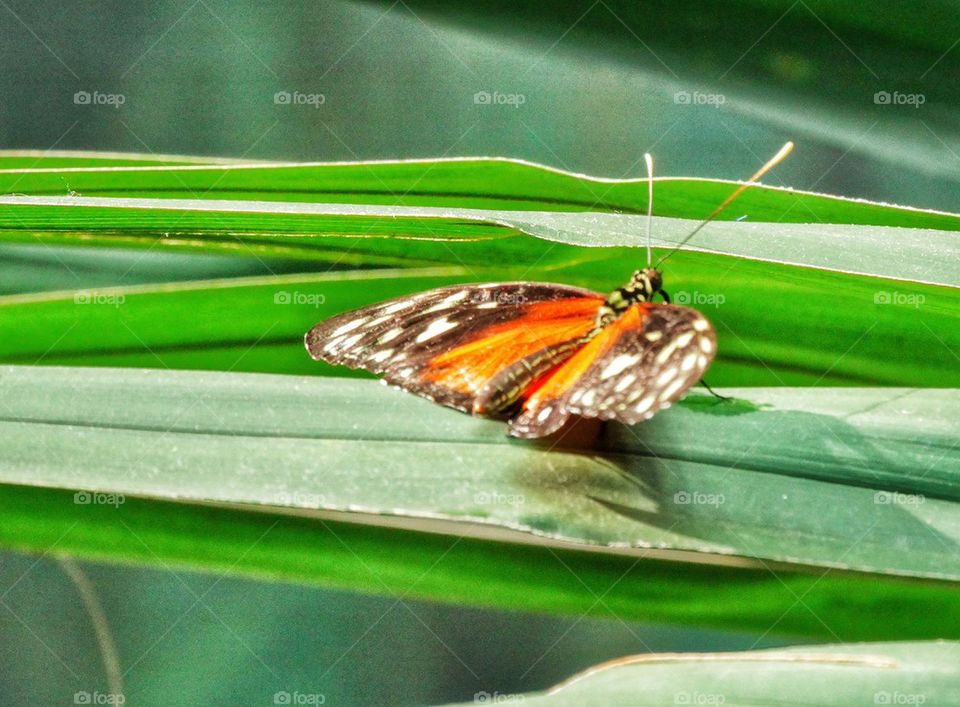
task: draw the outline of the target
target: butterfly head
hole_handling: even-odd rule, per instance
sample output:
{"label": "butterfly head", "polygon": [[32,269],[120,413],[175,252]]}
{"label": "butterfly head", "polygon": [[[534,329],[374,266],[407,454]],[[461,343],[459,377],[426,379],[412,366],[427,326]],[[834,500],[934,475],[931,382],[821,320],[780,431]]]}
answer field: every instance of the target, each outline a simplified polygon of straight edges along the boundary
{"label": "butterfly head", "polygon": [[608,325],[622,314],[632,305],[644,302],[651,302],[654,296],[658,294],[669,303],[669,297],[662,288],[662,274],[653,267],[636,271],[626,285],[615,290],[608,295],[597,316],[597,326],[603,326]]}
{"label": "butterfly head", "polygon": [[642,302],[651,301],[654,295],[658,293],[662,293],[662,287],[663,281],[661,273],[654,268],[650,267],[635,272],[624,289],[628,295],[628,299],[634,302]]}

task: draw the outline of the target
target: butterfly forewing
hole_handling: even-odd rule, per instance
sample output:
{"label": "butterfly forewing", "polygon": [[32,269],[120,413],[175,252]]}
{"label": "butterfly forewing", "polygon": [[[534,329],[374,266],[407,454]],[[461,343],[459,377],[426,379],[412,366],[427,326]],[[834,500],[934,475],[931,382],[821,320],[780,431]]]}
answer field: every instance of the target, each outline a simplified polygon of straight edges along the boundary
{"label": "butterfly forewing", "polygon": [[557,351],[565,358],[573,351],[568,342],[585,338],[594,328],[594,319],[604,298],[590,291],[561,285],[522,282],[445,287],[348,312],[316,325],[306,336],[305,343],[313,358],[382,374],[388,383],[456,409],[473,413],[477,395],[488,381],[519,361],[542,352]]}
{"label": "butterfly forewing", "polygon": [[716,347],[715,333],[709,322],[697,310],[671,305],[643,303],[633,305],[619,318],[542,380],[525,401],[521,414],[511,421],[511,434],[522,437],[542,437],[559,429],[571,414],[602,419],[613,419],[630,424],[647,419],[659,410],[670,406],[701,378],[715,355]]}

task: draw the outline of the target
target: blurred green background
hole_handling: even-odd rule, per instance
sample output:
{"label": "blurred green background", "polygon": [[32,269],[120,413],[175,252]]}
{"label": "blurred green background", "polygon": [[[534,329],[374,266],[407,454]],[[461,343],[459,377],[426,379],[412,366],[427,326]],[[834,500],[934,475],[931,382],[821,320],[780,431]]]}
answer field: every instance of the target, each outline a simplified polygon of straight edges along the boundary
{"label": "blurred green background", "polygon": [[[0,1],[0,148],[29,150],[105,150],[277,160],[319,161],[479,155],[508,156],[608,177],[641,176],[643,151],[656,155],[659,174],[743,179],[788,138],[799,143],[795,155],[766,181],[804,189],[946,210],[960,211],[960,137],[957,120],[960,20],[951,2],[925,2],[922,9],[889,1],[860,6],[834,1],[692,3],[564,2],[560,3],[324,2],[91,2],[69,3]],[[102,599],[126,669],[128,704],[271,704],[276,691],[325,694],[328,704],[424,703],[471,699],[477,691],[509,693],[544,688],[578,669],[616,655],[649,650],[706,650],[783,644],[796,636],[745,636],[607,621],[542,618],[358,596],[301,587],[191,574],[84,565]],[[99,651],[75,588],[54,561],[0,554],[0,696],[5,704],[71,704],[76,690],[107,690]],[[43,290],[43,272],[60,268],[55,248],[4,246],[0,292]],[[129,278],[150,281],[167,266],[169,255],[148,254]],[[33,268],[30,281],[13,281],[25,261]]]}
{"label": "blurred green background", "polygon": [[[926,2],[920,11],[888,0],[854,8],[836,0],[683,3],[594,1],[523,4],[486,0],[479,2],[231,2],[178,2],[81,3],[7,2],[0,9],[0,52],[5,70],[0,77],[0,144],[8,148],[117,150],[291,160],[339,160],[500,154],[610,177],[643,175],[642,152],[654,152],[661,174],[743,179],[787,138],[798,142],[798,151],[767,180],[799,188],[960,211],[956,72],[960,65],[960,19],[952,2]],[[76,92],[122,96],[123,103],[75,104]],[[521,95],[523,103],[476,104],[475,93]],[[274,104],[277,92],[323,97],[298,104]],[[889,103],[875,102],[877,92],[889,93]]]}

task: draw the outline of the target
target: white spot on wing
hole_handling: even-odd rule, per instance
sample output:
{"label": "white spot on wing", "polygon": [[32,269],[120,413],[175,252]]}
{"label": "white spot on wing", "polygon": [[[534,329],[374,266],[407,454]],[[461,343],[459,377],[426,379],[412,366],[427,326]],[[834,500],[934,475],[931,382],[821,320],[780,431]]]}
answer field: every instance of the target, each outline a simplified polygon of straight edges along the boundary
{"label": "white spot on wing", "polygon": [[465,299],[468,294],[468,290],[460,290],[462,291],[453,294],[447,297],[443,302],[448,306],[452,305]]}
{"label": "white spot on wing", "polygon": [[664,347],[657,355],[655,359],[655,364],[661,365],[665,363],[673,354],[677,347],[676,342],[672,342]]}
{"label": "white spot on wing", "polygon": [[657,378],[654,385],[659,388],[663,387],[677,375],[677,370],[675,367],[671,367],[664,370]]}
{"label": "white spot on wing", "polygon": [[342,342],[341,347],[347,349],[351,347],[355,344],[362,338],[362,334],[356,334],[349,337]]}
{"label": "white spot on wing", "polygon": [[660,330],[652,330],[645,333],[645,338],[652,342],[659,340],[663,336],[663,332]]}
{"label": "white spot on wing", "polygon": [[695,332],[687,331],[677,337],[674,343],[676,346],[681,348],[687,346],[693,338]]}
{"label": "white spot on wing", "polygon": [[615,392],[621,392],[625,390],[631,386],[636,380],[636,375],[632,374],[629,374],[620,379],[615,388],[614,387]]}
{"label": "white spot on wing", "polygon": [[706,337],[702,337],[700,340],[700,347],[702,351],[706,354],[710,354],[713,350],[713,344],[712,340]]}
{"label": "white spot on wing", "polygon": [[382,310],[384,314],[393,314],[402,310],[408,307],[410,303],[406,300],[402,300],[393,304],[389,305]]}
{"label": "white spot on wing", "polygon": [[331,335],[334,336],[339,336],[347,333],[355,329],[360,326],[366,321],[367,317],[362,317],[350,321],[337,328]]}
{"label": "white spot on wing", "polygon": [[703,332],[709,329],[709,324],[706,319],[700,317],[693,321],[692,325],[695,330],[699,332]]}
{"label": "white spot on wing", "polygon": [[424,311],[427,313],[440,311],[450,309],[454,305],[467,297],[467,290],[463,290],[447,297],[435,305]]}
{"label": "white spot on wing", "polygon": [[686,372],[692,370],[696,364],[698,358],[698,354],[694,353],[689,353],[683,360],[680,367],[682,371]]}
{"label": "white spot on wing", "polygon": [[688,345],[694,336],[694,332],[690,331],[686,331],[670,342],[659,352],[655,359],[655,363],[662,365],[670,358],[677,349],[682,348]]}
{"label": "white spot on wing", "polygon": [[415,339],[415,343],[421,343],[459,326],[455,323],[450,321],[444,317],[434,321],[422,332]]}
{"label": "white spot on wing", "polygon": [[683,388],[687,381],[683,379],[679,379],[675,381],[668,387],[661,392],[660,396],[660,400],[666,402],[670,400]]}
{"label": "white spot on wing", "polygon": [[601,379],[607,379],[617,375],[629,367],[636,364],[639,360],[639,356],[630,354],[621,354],[612,360],[604,369],[601,373]]}
{"label": "white spot on wing", "polygon": [[398,327],[388,331],[384,334],[378,339],[378,343],[386,343],[394,339],[400,335],[403,331],[403,328]]}
{"label": "white spot on wing", "polygon": [[643,413],[650,409],[656,400],[656,396],[651,394],[645,397],[636,405],[635,409],[637,413]]}

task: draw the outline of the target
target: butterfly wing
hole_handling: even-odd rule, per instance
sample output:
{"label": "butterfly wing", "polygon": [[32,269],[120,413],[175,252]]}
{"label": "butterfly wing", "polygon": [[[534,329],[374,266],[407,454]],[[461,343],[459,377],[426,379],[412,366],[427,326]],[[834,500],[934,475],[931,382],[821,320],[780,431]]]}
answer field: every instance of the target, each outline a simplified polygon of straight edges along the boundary
{"label": "butterfly wing", "polygon": [[[305,337],[306,348],[314,359],[367,370],[384,376],[385,381],[413,393],[465,412],[495,412],[520,396],[526,386],[525,377],[554,366],[575,351],[575,342],[585,341],[593,331],[596,314],[604,298],[588,290],[560,285],[518,282],[445,287],[344,313],[316,325]],[[489,404],[492,394],[486,384],[519,362],[537,361],[529,367],[521,365],[508,377],[516,389],[513,395],[499,399],[494,410]]]}
{"label": "butterfly wing", "polygon": [[647,419],[659,410],[670,406],[703,376],[716,353],[716,337],[713,328],[705,317],[693,309],[672,305],[642,303],[634,305],[563,363],[541,379],[528,393],[521,412],[510,424],[511,435],[528,438],[545,436],[559,429],[571,414],[602,419],[612,419],[631,424]]}

